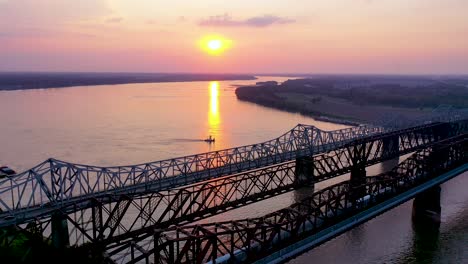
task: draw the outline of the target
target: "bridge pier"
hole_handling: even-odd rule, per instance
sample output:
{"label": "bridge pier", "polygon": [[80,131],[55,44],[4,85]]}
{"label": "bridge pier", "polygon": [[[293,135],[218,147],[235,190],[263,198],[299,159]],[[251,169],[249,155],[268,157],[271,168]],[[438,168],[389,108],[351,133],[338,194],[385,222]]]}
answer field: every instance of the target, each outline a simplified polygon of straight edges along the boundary
{"label": "bridge pier", "polygon": [[311,183],[314,179],[314,158],[312,157],[303,157],[305,158],[300,158],[296,159],[295,172],[295,183],[298,184],[304,184]]}
{"label": "bridge pier", "polygon": [[399,137],[398,135],[394,135],[394,136],[384,138],[383,141],[383,156],[391,156],[398,152],[399,150]]}
{"label": "bridge pier", "polygon": [[366,192],[364,184],[366,184],[366,167],[367,157],[366,153],[367,149],[365,144],[360,144],[354,146],[350,152],[351,159],[353,164],[350,171],[350,185],[352,192],[352,199],[355,200],[364,197]]}
{"label": "bridge pier", "polygon": [[441,217],[441,211],[440,196],[441,190],[440,186],[435,186],[421,193],[416,196],[413,202],[412,215],[412,219],[414,224],[431,224],[440,225]]}
{"label": "bridge pier", "polygon": [[366,169],[364,164],[359,164],[355,166],[354,166],[351,168],[350,179],[352,186],[358,186],[366,183],[366,175],[367,177]]}
{"label": "bridge pier", "polygon": [[[415,254],[415,259],[417,263],[429,262],[428,260],[432,259],[432,252],[438,247],[440,236],[440,200],[437,200],[437,195],[440,194],[440,187],[437,186],[417,196],[413,201],[412,222],[412,228],[414,233],[413,240],[413,251],[420,254]],[[439,211],[434,214],[431,210]],[[424,255],[420,253],[424,251]],[[429,210],[429,214],[427,210]]]}
{"label": "bridge pier", "polygon": [[54,212],[51,217],[52,240],[52,245],[56,248],[64,248],[70,245],[70,241],[69,236],[67,219],[65,215],[63,213],[59,212]]}
{"label": "bridge pier", "polygon": [[438,141],[449,138],[452,134],[456,134],[458,132],[452,131],[451,132],[452,128],[450,123],[444,123],[439,126],[436,127],[434,133],[435,131],[435,135],[436,141]]}
{"label": "bridge pier", "polygon": [[361,185],[366,183],[366,165],[368,153],[365,152],[369,150],[367,149],[365,144],[358,144],[360,145],[356,145],[351,149],[347,151],[351,152],[349,154],[351,158],[352,165],[351,170],[351,174],[350,179],[351,185],[356,186]]}
{"label": "bridge pier", "polygon": [[366,169],[364,164],[357,164],[351,168],[350,178],[351,196],[352,200],[356,200],[361,198],[365,196],[366,194],[366,190],[364,184],[366,184]]}

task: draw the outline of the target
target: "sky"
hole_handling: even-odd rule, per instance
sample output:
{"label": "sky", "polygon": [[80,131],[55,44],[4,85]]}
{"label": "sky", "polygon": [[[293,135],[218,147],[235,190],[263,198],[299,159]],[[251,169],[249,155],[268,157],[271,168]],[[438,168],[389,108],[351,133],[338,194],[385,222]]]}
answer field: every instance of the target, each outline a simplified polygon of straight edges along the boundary
{"label": "sky", "polygon": [[[214,73],[376,73],[399,74],[468,74],[468,0],[234,0],[228,1],[208,0],[0,0],[0,71],[171,72]],[[230,46],[218,54],[211,54],[200,47],[200,41],[213,36],[223,39]]]}

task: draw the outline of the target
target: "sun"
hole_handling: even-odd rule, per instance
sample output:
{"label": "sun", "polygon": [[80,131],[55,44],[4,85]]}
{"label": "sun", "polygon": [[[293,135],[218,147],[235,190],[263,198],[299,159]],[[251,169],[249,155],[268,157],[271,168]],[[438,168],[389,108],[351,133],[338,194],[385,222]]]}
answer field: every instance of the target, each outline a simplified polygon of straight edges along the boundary
{"label": "sun", "polygon": [[215,51],[221,49],[223,45],[222,46],[222,41],[218,39],[214,39],[209,41],[208,42],[207,44],[209,49]]}
{"label": "sun", "polygon": [[210,35],[212,36],[207,36],[201,39],[200,41],[200,45],[201,49],[211,55],[220,55],[224,53],[231,45],[231,41],[218,35]]}

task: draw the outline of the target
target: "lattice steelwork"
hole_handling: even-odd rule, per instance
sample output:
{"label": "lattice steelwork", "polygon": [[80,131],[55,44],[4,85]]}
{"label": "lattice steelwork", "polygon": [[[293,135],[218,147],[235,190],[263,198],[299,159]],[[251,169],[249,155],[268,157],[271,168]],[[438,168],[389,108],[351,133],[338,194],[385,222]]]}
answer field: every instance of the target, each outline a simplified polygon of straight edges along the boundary
{"label": "lattice steelwork", "polygon": [[[335,224],[340,221],[350,217],[361,211],[413,188],[431,179],[468,162],[468,137],[464,135],[457,138],[453,138],[435,146],[418,152],[389,172],[381,174],[375,177],[367,177],[365,183],[359,186],[355,186],[349,181],[339,183],[319,191],[298,203],[263,217],[241,220],[186,226],[178,226],[165,229],[154,230],[139,238],[109,252],[115,262],[124,263],[150,262],[155,263],[186,263],[227,262],[232,263],[251,262],[271,253],[283,247]],[[357,199],[353,194],[357,189],[363,195]]]}
{"label": "lattice steelwork", "polygon": [[304,179],[297,176],[297,163],[293,161],[283,163],[174,189],[147,192],[135,194],[131,192],[124,194],[100,193],[93,196],[79,197],[60,203],[19,211],[14,219],[0,221],[3,226],[32,222],[43,227],[43,237],[49,237],[52,233],[47,228],[54,212],[59,212],[66,217],[72,245],[78,245],[89,242],[101,242],[105,244],[142,235],[150,228],[167,226],[202,218],[255,201],[273,196],[313,182],[318,182],[348,172],[360,162],[367,166],[417,150],[438,141],[448,134],[457,135],[468,131],[467,123],[460,122],[450,124],[442,123],[430,124],[367,137],[351,142],[336,150],[306,158],[302,166],[311,168],[309,178]]}
{"label": "lattice steelwork", "polygon": [[313,126],[299,125],[283,135],[275,139],[261,143],[217,151],[136,165],[115,167],[103,167],[75,164],[54,159],[50,159],[25,172],[0,180],[0,211],[4,212],[51,204],[63,203],[73,198],[91,196],[97,193],[108,192],[125,194],[131,192],[168,189],[178,186],[243,171],[279,163],[336,149],[353,140],[364,137],[407,127],[441,121],[447,121],[451,122],[468,118],[468,112],[457,111],[437,111],[423,119],[396,125],[392,120],[382,123],[377,126],[361,126],[333,131],[323,131]]}
{"label": "lattice steelwork", "polygon": [[298,125],[278,138],[261,143],[189,156],[130,166],[110,167],[103,167],[75,164],[54,159],[50,159],[25,172],[0,180],[0,210],[5,212],[53,203],[62,203],[75,197],[91,195],[100,192],[125,193],[135,190],[157,190],[169,188],[260,167],[292,160],[300,157],[337,148],[354,139],[383,132],[382,127],[362,126],[333,131],[323,131],[313,126]]}
{"label": "lattice steelwork", "polygon": [[269,165],[279,163],[314,154],[335,149],[352,140],[366,136],[426,123],[442,121],[454,121],[468,118],[467,111],[454,112],[452,109],[435,111],[432,115],[416,121],[402,123],[396,123],[391,120],[383,122],[378,126],[361,126],[333,131],[323,131],[313,126],[303,125],[298,125],[290,131],[275,139],[261,143],[217,151],[136,165],[115,167],[103,167],[75,164],[54,159],[50,159],[25,172],[0,180],[0,211],[8,211],[54,203],[61,203],[75,197],[91,195],[100,192],[117,192],[126,193],[132,190],[151,189],[156,190],[172,188],[180,185],[208,179]]}

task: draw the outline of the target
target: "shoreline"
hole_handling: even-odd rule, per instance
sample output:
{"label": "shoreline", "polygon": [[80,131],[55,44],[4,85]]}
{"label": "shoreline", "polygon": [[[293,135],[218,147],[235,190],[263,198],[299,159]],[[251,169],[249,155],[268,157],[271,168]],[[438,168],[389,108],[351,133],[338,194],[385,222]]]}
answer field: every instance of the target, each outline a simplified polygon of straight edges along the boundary
{"label": "shoreline", "polygon": [[358,126],[364,124],[364,122],[360,122],[354,121],[338,118],[331,117],[325,116],[321,115],[323,116],[310,116],[313,118],[318,121],[328,122],[345,125],[354,126]]}
{"label": "shoreline", "polygon": [[308,117],[310,117],[318,121],[327,122],[344,125],[355,126],[366,124],[366,122],[357,120],[354,120],[348,119],[344,117],[329,116],[322,113],[312,113],[304,111],[299,110],[287,109],[283,107],[278,107],[272,104],[269,104],[246,99],[245,98],[241,99],[237,97],[240,101],[246,102],[261,106],[291,113],[299,114]]}
{"label": "shoreline", "polygon": [[[354,126],[381,121],[389,116],[413,118],[417,118],[431,112],[433,108],[430,104],[444,104],[444,100],[459,100],[463,95],[440,99],[433,95],[427,96],[427,90],[432,89],[423,87],[418,92],[415,88],[397,84],[390,88],[392,84],[381,87],[376,86],[372,83],[367,85],[361,81],[346,81],[323,79],[293,79],[280,84],[274,81],[258,82],[254,85],[238,87],[235,92],[238,100],[252,103],[266,107],[303,115],[322,121]],[[421,102],[427,105],[421,106],[417,102],[410,105],[408,101],[408,90],[412,90],[414,96],[425,94],[426,98]],[[372,80],[376,83],[382,80]]]}
{"label": "shoreline", "polygon": [[35,89],[56,89],[83,86],[111,85],[128,84],[154,83],[177,82],[218,81],[256,80],[257,76],[242,74],[186,74],[132,73],[5,73],[0,73],[0,91],[34,90]]}

